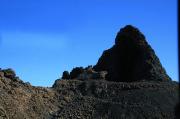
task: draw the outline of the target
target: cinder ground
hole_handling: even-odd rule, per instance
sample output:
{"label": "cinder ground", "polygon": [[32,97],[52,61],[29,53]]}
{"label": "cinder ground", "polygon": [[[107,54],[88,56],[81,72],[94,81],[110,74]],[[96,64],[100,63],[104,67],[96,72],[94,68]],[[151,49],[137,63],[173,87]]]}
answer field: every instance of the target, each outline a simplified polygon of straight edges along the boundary
{"label": "cinder ground", "polygon": [[174,119],[174,108],[178,101],[178,83],[173,81],[161,82],[155,82],[151,81],[124,83],[126,82],[111,82],[103,80],[88,80],[84,81],[76,80],[56,80],[55,84],[51,87],[47,88],[43,87],[35,87],[28,84],[24,83],[20,80],[14,80],[4,77],[0,79],[0,119],[156,119]]}

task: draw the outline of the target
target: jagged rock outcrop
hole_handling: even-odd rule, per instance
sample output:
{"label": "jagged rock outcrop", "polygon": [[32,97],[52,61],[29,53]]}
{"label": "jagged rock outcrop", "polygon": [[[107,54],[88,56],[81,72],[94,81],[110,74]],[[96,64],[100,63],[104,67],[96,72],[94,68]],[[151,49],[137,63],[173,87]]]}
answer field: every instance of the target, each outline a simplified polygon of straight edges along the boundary
{"label": "jagged rock outcrop", "polygon": [[73,68],[73,69],[70,73],[70,79],[74,79],[77,78],[80,74],[84,72],[84,68],[82,67],[75,67],[77,68]]}
{"label": "jagged rock outcrop", "polygon": [[100,80],[98,79],[103,80],[105,80],[106,76],[108,73],[107,71],[100,71],[98,72],[94,71],[92,66],[89,66],[85,68],[81,67],[79,67],[73,68],[73,69],[70,73],[70,75],[68,71],[64,71],[61,79],[72,79],[70,80],[74,79],[83,80],[95,79]]}
{"label": "jagged rock outcrop", "polygon": [[16,74],[15,74],[14,70],[13,70],[9,68],[8,69],[0,70],[0,76],[4,77],[2,76],[13,79],[14,78],[16,78]]}
{"label": "jagged rock outcrop", "polygon": [[64,71],[62,77],[62,79],[70,79],[70,75],[68,71]]}
{"label": "jagged rock outcrop", "polygon": [[119,31],[116,37],[115,41],[115,45],[111,48],[107,50],[104,51],[98,62],[94,67],[94,70],[97,71],[105,70],[108,71],[108,76],[107,80],[112,81],[123,82],[127,82],[143,80],[153,80],[164,81],[171,80],[169,76],[167,75],[165,70],[162,66],[159,60],[154,51],[151,47],[147,42],[144,35],[136,28],[130,25],[127,25]]}
{"label": "jagged rock outcrop", "polygon": [[[0,119],[175,119],[175,108],[178,103],[178,93],[179,83],[171,80],[170,79],[161,65],[159,60],[152,49],[146,41],[144,36],[135,28],[129,25],[122,29],[121,29],[116,38],[115,45],[110,49],[105,51],[95,67],[89,66],[85,68],[79,67],[74,68],[70,73],[66,71],[63,74],[62,79],[56,80],[52,87],[36,87],[24,82],[18,78],[12,69],[0,69]],[[105,79],[107,80],[100,80]]]}
{"label": "jagged rock outcrop", "polygon": [[81,80],[90,80],[94,79],[99,80],[105,80],[105,78],[107,74],[107,72],[106,71],[94,72],[96,71],[90,72],[85,70],[84,72],[79,75],[76,79]]}

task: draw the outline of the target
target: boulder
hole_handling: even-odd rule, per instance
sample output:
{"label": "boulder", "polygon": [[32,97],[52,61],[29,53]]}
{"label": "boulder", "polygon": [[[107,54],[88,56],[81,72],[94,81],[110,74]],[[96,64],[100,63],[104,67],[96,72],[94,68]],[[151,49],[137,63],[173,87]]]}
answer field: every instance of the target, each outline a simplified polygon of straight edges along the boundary
{"label": "boulder", "polygon": [[64,71],[62,77],[62,79],[70,79],[70,75],[68,71]]}
{"label": "boulder", "polygon": [[16,78],[16,76],[15,71],[9,68],[7,69],[2,70],[4,74],[5,77],[8,78],[12,79]]}
{"label": "boulder", "polygon": [[72,79],[77,78],[80,74],[84,72],[84,68],[82,67],[75,67],[77,68],[73,68],[73,69],[70,73],[70,79]]}

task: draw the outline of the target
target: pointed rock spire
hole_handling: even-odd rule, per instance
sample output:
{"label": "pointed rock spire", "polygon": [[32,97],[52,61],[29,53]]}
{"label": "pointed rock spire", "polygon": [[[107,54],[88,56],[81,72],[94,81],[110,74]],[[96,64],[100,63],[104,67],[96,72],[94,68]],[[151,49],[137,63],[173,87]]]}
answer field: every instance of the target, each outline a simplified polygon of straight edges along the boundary
{"label": "pointed rock spire", "polygon": [[95,71],[100,71],[104,70],[108,71],[107,80],[121,82],[127,82],[143,80],[156,80],[158,81],[171,80],[169,76],[167,75],[165,70],[162,66],[159,60],[154,51],[151,47],[147,42],[144,35],[136,28],[134,26],[128,25],[127,25],[119,31],[115,39],[115,45],[111,48],[107,50],[104,51],[97,64],[93,67]]}

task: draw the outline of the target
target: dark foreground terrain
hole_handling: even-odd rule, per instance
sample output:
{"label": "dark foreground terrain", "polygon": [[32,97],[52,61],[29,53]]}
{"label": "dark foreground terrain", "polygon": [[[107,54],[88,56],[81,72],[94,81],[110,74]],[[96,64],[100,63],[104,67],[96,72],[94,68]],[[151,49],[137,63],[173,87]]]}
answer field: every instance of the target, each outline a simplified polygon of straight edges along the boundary
{"label": "dark foreground terrain", "polygon": [[178,100],[178,84],[175,82],[134,82],[130,83],[116,82],[110,82],[103,80],[89,80],[85,81],[75,80],[56,80],[56,86],[51,88],[34,87],[24,83],[20,82],[13,81],[10,79],[0,79],[0,117],[6,119],[8,118],[13,119],[50,119],[54,118],[65,119],[122,119],[152,119],[150,118],[159,119],[174,119],[174,108]]}
{"label": "dark foreground terrain", "polygon": [[135,27],[128,25],[120,30],[117,35],[114,46],[108,50],[104,51],[98,62],[95,66],[89,66],[85,68],[79,67],[74,68],[71,72],[65,71],[61,79],[56,80],[52,87],[36,87],[32,86],[28,83],[25,83],[16,76],[15,72],[11,69],[0,69],[0,119],[175,119],[175,107],[178,102],[178,83],[174,81],[167,75],[165,70],[161,64],[153,49],[151,47],[146,41],[144,35]]}

